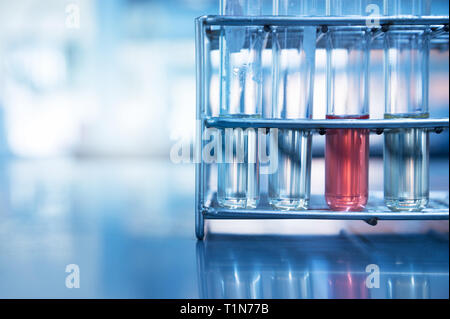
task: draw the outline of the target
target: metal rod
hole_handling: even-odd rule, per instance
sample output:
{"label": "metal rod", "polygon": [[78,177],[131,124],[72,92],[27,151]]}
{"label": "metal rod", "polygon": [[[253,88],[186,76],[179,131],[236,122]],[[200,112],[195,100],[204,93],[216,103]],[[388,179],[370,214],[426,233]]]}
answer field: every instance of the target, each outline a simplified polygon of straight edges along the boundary
{"label": "metal rod", "polygon": [[284,211],[274,210],[267,202],[267,198],[263,195],[261,199],[262,206],[257,209],[234,209],[224,208],[217,205],[215,192],[209,192],[206,197],[206,203],[202,210],[204,218],[209,219],[322,219],[345,220],[363,220],[374,226],[378,220],[449,220],[448,192],[435,191],[430,193],[430,206],[422,211],[418,212],[393,212],[384,206],[382,192],[370,192],[371,203],[364,211],[358,212],[332,211],[325,208],[326,204],[321,202],[321,196],[316,195],[312,195],[311,199],[313,203],[310,209],[306,210],[290,211]]}
{"label": "metal rod", "polygon": [[441,26],[431,31],[431,37],[434,38],[438,37],[442,35],[445,35],[449,33],[449,28],[448,23],[447,25]]}
{"label": "metal rod", "polygon": [[204,217],[208,219],[322,219],[345,220],[369,220],[373,219],[384,220],[449,220],[449,213],[448,209],[432,209],[431,211],[423,212],[341,212],[337,212],[322,210],[312,210],[291,212],[263,210],[254,209],[249,210],[217,208],[206,208],[203,213]]}
{"label": "metal rod", "polygon": [[196,237],[200,240],[202,240],[204,236],[204,217],[201,210],[203,203],[203,193],[204,171],[204,162],[201,158],[201,149],[203,149],[203,141],[202,136],[204,129],[204,121],[201,121],[201,114],[203,113],[205,104],[204,99],[204,77],[205,73],[203,55],[204,57],[204,25],[200,20],[196,20],[195,26],[196,32],[196,107],[197,119],[200,126],[197,130],[196,136],[195,160],[200,162],[196,163],[195,172],[196,176],[195,193],[195,229]]}
{"label": "metal rod", "polygon": [[[268,16],[260,16],[256,17],[250,16],[221,16],[209,15],[200,17],[198,19],[203,21],[203,23],[207,25],[228,26],[241,26],[245,25],[252,26],[262,26],[266,25],[285,26],[289,26],[293,25],[300,26],[320,26],[324,25],[329,26],[366,26],[367,24],[368,18],[358,17],[332,17],[328,16],[324,17],[318,17]],[[380,25],[437,25],[449,24],[449,16],[423,16],[419,18],[414,17],[377,16]],[[370,15],[369,19],[374,19]]]}
{"label": "metal rod", "polygon": [[373,119],[363,120],[351,119],[315,120],[307,120],[301,119],[297,120],[281,119],[265,119],[257,118],[251,119],[210,117],[205,119],[205,127],[224,128],[269,128],[292,129],[319,129],[342,128],[351,128],[380,129],[407,128],[449,128],[449,118],[416,119]]}

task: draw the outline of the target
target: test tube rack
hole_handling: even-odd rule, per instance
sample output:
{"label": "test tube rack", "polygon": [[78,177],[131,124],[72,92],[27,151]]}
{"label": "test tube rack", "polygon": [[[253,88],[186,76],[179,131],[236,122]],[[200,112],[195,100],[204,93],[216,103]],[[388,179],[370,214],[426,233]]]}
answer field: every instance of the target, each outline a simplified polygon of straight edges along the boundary
{"label": "test tube rack", "polygon": [[194,154],[197,159],[196,170],[195,205],[195,225],[197,239],[203,239],[205,232],[205,219],[307,219],[362,220],[373,226],[380,220],[449,220],[449,192],[431,191],[428,207],[420,212],[393,212],[383,205],[383,192],[369,191],[369,201],[364,211],[354,212],[333,211],[327,208],[323,196],[311,195],[309,210],[287,211],[275,210],[269,205],[265,194],[261,194],[259,206],[255,209],[232,209],[220,207],[216,201],[217,194],[206,187],[205,172],[206,164],[202,157],[202,150],[205,143],[202,137],[206,128],[260,128],[297,129],[308,130],[315,134],[325,135],[327,129],[342,128],[353,128],[368,129],[372,133],[380,135],[387,130],[401,128],[423,128],[438,134],[449,128],[449,118],[407,119],[379,119],[359,120],[355,119],[329,120],[306,120],[251,118],[236,118],[213,116],[208,112],[208,87],[210,67],[209,50],[218,49],[220,35],[224,27],[231,26],[249,27],[256,32],[266,33],[266,48],[271,48],[271,31],[278,26],[292,28],[292,34],[295,38],[295,30],[307,26],[317,27],[316,48],[325,48],[325,36],[330,28],[338,28],[346,33],[351,41],[352,34],[363,31],[370,38],[370,48],[383,48],[383,36],[388,30],[401,33],[426,32],[430,39],[430,48],[444,51],[449,49],[449,16],[396,17],[382,16],[369,24],[367,17],[319,17],[241,16],[210,16],[197,17],[195,21],[196,33],[196,95],[197,101],[196,110],[197,128]]}

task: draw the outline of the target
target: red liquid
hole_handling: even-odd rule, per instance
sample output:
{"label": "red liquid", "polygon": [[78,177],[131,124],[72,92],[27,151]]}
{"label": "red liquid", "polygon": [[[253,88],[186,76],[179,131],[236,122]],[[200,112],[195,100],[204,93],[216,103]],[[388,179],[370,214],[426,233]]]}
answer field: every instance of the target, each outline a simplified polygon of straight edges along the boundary
{"label": "red liquid", "polygon": [[[331,209],[339,211],[358,211],[363,209],[367,203],[368,195],[368,171],[369,149],[369,131],[365,129],[328,129],[326,133],[325,166],[325,196],[327,204]],[[326,119],[368,119],[369,115],[359,116],[337,116],[327,115]]]}
{"label": "red liquid", "polygon": [[366,286],[366,275],[359,274],[348,271],[340,273],[331,275],[329,282],[330,288],[332,295],[330,296],[334,299],[366,299],[369,297],[368,293],[368,289]]}

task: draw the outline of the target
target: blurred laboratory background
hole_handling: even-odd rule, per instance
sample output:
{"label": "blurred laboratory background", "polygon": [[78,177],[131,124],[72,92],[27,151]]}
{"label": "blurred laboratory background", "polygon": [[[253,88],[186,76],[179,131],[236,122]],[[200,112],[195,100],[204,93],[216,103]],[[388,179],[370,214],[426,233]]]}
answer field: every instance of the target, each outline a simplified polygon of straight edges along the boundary
{"label": "blurred laboratory background", "polygon": [[[171,146],[181,138],[192,138],[195,125],[195,81],[194,18],[201,15],[218,13],[220,0],[81,0],[75,1],[47,0],[43,2],[28,0],[19,0],[12,3],[0,0],[0,155],[26,158],[38,158],[59,156],[82,157],[157,157],[167,159]],[[448,51],[442,52],[433,51],[430,60],[430,113],[436,117],[448,116],[448,79],[449,62]],[[373,52],[371,57],[370,104],[371,118],[383,117],[384,107],[382,52]],[[326,109],[324,95],[325,56],[319,55],[317,61],[314,118],[324,118]],[[448,134],[431,136],[431,154],[448,156]],[[431,11],[433,15],[448,15],[448,1],[433,0]],[[372,155],[382,156],[382,137],[372,137]],[[323,142],[318,136],[314,144],[315,155],[323,154]],[[263,14],[270,14],[272,0],[264,0]]]}
{"label": "blurred laboratory background", "polygon": [[[219,234],[231,230],[232,234],[214,236],[197,245],[194,235],[194,164],[170,162],[170,150],[178,141],[192,143],[195,130],[195,64],[194,17],[219,13],[219,0],[0,0],[0,298],[52,297],[181,298],[226,297],[411,298],[448,297],[448,222],[386,222],[374,228],[359,221],[303,221],[265,224],[260,222],[218,223],[210,226]],[[432,51],[430,59],[430,117],[449,117],[449,57],[447,52]],[[448,191],[449,131],[430,135],[431,165],[431,190]],[[370,69],[370,115],[380,119],[384,113],[383,52],[372,52]],[[314,118],[325,118],[325,56],[317,56]],[[382,190],[382,136],[371,136],[371,155],[374,159],[370,167],[371,188]],[[323,137],[314,136],[312,193],[323,193]],[[365,265],[375,261],[387,271],[382,277],[383,291],[375,294],[362,287]],[[245,285],[256,283],[261,269],[272,274],[273,292],[259,295]],[[80,268],[82,286],[78,289],[67,289],[65,266],[76,263]],[[449,8],[447,0],[432,0],[432,15],[448,15]],[[304,290],[289,290],[296,277],[305,286]],[[263,13],[270,14],[272,0],[264,0]],[[395,232],[414,233],[413,239],[406,237],[392,237]],[[359,287],[350,287],[351,275],[356,273]],[[318,277],[312,287],[310,274]],[[336,258],[336,250],[348,252]],[[236,280],[239,271],[246,277]]]}

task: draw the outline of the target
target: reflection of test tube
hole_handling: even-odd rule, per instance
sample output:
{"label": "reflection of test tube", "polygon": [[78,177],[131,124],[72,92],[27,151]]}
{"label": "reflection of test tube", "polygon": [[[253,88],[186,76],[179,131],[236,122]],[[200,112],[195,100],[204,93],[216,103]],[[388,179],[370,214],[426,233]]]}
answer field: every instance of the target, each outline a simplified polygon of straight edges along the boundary
{"label": "reflection of test tube", "polygon": [[[363,28],[352,31],[347,30],[343,31],[338,27],[332,27],[329,31],[327,53],[327,119],[368,119],[368,70],[369,56],[367,32]],[[364,129],[329,129],[326,133],[325,166],[326,173],[325,178],[325,195],[327,203],[332,210],[347,211],[356,211],[365,208],[368,196],[369,131]],[[334,16],[359,16],[365,13],[365,0],[329,0],[328,14]]]}
{"label": "reflection of test tube", "polygon": [[331,274],[329,280],[330,289],[331,293],[331,298],[336,299],[365,299],[369,298],[369,290],[366,285],[366,281],[367,277],[366,274],[357,273],[353,273],[349,270],[344,271],[344,272],[336,274]]}
{"label": "reflection of test tube", "polygon": [[[272,50],[273,62],[272,117],[287,119],[310,119],[312,115],[312,110],[314,75],[316,39],[316,28],[309,26],[295,29],[284,27],[278,27],[272,31]],[[311,147],[312,137],[309,131],[281,129],[271,132],[271,156],[277,156],[277,167],[274,173],[269,176],[269,203],[277,209],[307,209],[310,195]],[[273,0],[273,14],[284,16],[299,16],[314,15],[319,13],[318,4],[324,0],[303,1],[299,0]],[[277,144],[272,140],[277,138]]]}
{"label": "reflection of test tube", "polygon": [[[261,116],[262,84],[261,58],[263,38],[263,32],[261,28],[255,27],[227,26],[222,29],[223,33],[220,40],[221,61],[220,70],[220,116],[241,118]],[[252,129],[243,130],[230,128],[222,130],[222,144],[224,156],[218,166],[218,201],[221,206],[233,208],[255,208],[259,198],[259,160],[257,154],[257,133]],[[261,0],[220,0],[220,13],[223,15],[244,16],[261,14]]]}
{"label": "reflection of test tube", "polygon": [[[384,60],[385,70],[385,118],[428,118],[429,42],[429,36],[426,30],[407,33],[387,30],[385,40]],[[410,211],[421,210],[427,205],[429,196],[429,138],[426,129],[411,128],[385,131],[384,154],[384,195],[386,206],[395,211]],[[387,0],[385,11],[388,15],[404,15],[417,16],[429,14],[430,0]]]}
{"label": "reflection of test tube", "polygon": [[413,273],[410,274],[406,274],[398,275],[393,278],[389,278],[387,281],[387,295],[386,299],[430,299],[430,282],[428,276],[424,274],[417,275]]}

